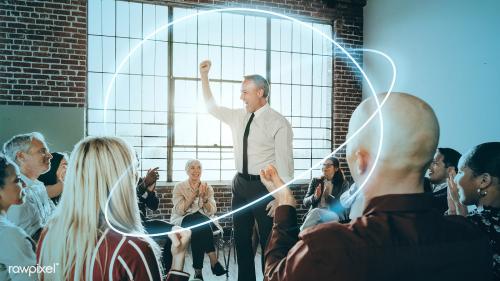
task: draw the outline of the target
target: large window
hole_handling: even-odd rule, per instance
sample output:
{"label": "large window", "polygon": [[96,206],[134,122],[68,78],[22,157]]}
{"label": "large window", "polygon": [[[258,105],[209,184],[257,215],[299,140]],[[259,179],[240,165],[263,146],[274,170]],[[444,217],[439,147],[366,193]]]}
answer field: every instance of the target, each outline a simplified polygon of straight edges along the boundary
{"label": "large window", "polygon": [[[141,159],[141,170],[160,166],[160,180],[185,180],[184,164],[188,158],[198,158],[204,163],[204,180],[230,180],[235,171],[230,128],[206,113],[199,82],[198,65],[201,60],[208,58],[212,60],[211,81],[212,90],[218,103],[231,108],[241,108],[244,104],[239,100],[242,75],[256,73],[268,78],[271,84],[270,104],[291,122],[294,132],[294,154],[296,175],[305,170],[331,151],[332,50],[330,43],[306,28],[287,20],[255,14],[229,13],[218,13],[192,17],[158,33],[134,52],[118,72],[104,111],[105,96],[113,76],[129,53],[149,35],[170,21],[198,12],[199,10],[148,4],[105,0],[90,0],[88,7],[89,22],[88,27],[88,98],[87,135],[111,134],[125,138],[135,147]],[[310,23],[317,28],[330,35],[332,26],[323,24]]]}

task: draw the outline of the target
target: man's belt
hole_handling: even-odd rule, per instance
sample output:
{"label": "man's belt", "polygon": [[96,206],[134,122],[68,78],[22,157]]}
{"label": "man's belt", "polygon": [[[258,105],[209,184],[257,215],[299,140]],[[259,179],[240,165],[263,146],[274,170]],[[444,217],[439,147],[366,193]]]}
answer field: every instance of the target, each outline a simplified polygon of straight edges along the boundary
{"label": "man's belt", "polygon": [[248,181],[260,181],[260,176],[258,175],[245,174],[237,172],[239,173],[237,174],[241,177],[242,177]]}

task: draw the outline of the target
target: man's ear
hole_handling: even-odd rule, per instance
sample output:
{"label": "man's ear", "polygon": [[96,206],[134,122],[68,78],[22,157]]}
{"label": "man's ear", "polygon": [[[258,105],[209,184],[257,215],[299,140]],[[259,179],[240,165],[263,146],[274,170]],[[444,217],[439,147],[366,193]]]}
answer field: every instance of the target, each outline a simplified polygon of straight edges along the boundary
{"label": "man's ear", "polygon": [[264,97],[264,89],[259,89],[257,94],[258,94],[259,97],[262,98]]}
{"label": "man's ear", "polygon": [[23,162],[25,159],[25,153],[21,151],[18,151],[15,156],[15,159],[20,162]]}
{"label": "man's ear", "polygon": [[363,175],[367,172],[369,164],[369,156],[367,152],[361,149],[355,152],[355,168],[359,176],[365,176]]}

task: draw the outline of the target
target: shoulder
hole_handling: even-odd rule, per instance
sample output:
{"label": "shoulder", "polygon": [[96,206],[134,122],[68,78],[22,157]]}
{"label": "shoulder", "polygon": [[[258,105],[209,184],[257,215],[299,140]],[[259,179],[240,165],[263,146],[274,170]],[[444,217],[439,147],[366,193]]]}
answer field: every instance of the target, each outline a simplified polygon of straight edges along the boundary
{"label": "shoulder", "polygon": [[177,190],[185,188],[188,186],[188,182],[186,181],[180,181],[182,182],[177,182],[174,187],[174,190]]}
{"label": "shoulder", "polygon": [[0,241],[7,242],[7,244],[11,243],[14,241],[21,241],[28,237],[28,236],[25,231],[20,228],[9,221],[3,221],[0,225],[0,237],[3,237]]}
{"label": "shoulder", "polygon": [[320,249],[326,246],[325,245],[324,241],[329,241],[329,249],[338,248],[338,249],[347,247],[348,248],[353,245],[359,245],[364,244],[363,239],[347,224],[341,224],[337,222],[330,222],[311,227],[301,232],[300,235],[305,244],[309,245],[313,249]]}

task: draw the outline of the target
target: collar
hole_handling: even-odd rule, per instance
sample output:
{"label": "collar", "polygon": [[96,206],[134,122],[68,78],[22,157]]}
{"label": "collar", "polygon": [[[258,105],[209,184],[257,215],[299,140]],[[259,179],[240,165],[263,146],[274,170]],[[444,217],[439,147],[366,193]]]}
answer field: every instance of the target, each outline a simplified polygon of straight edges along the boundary
{"label": "collar", "polygon": [[270,108],[268,103],[266,101],[266,104],[253,113],[255,114],[254,119],[257,118]]}
{"label": "collar", "polygon": [[432,192],[437,192],[448,187],[448,185],[447,181],[442,182],[444,183],[436,184],[431,184],[432,190]]}
{"label": "collar", "polygon": [[433,210],[434,203],[432,194],[424,193],[418,193],[414,194],[392,194],[375,197],[368,201],[366,207],[363,212],[363,216],[364,216],[379,212],[419,212]]}
{"label": "collar", "polygon": [[33,180],[29,178],[22,173],[20,173],[20,177],[22,181],[26,184],[26,187],[29,187],[34,185],[38,185],[42,184],[43,186],[43,183],[38,180],[37,179]]}

